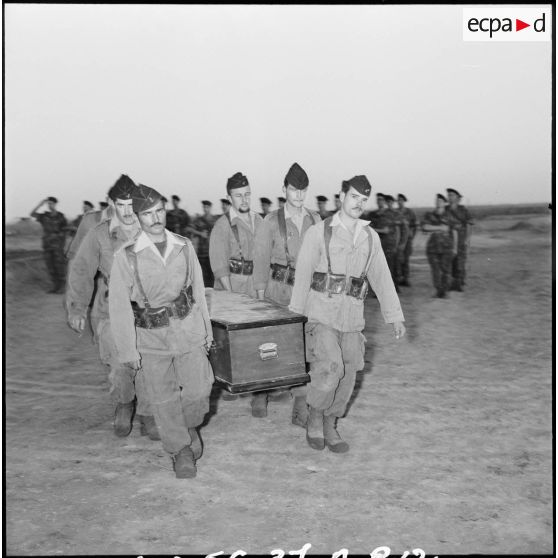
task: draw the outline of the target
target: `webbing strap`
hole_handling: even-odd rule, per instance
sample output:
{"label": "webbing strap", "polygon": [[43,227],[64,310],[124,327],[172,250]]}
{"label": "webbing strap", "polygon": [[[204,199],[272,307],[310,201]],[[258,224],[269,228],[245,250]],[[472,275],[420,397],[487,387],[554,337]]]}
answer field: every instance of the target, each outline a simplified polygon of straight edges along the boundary
{"label": "webbing strap", "polygon": [[[125,248],[129,264],[132,269],[137,285],[139,293],[143,300],[144,305],[147,309],[151,307],[145,292],[139,275],[137,263],[137,257],[136,253],[133,249],[134,245]],[[188,266],[188,261],[186,251],[182,249],[184,255],[186,266],[186,279],[181,291],[185,291],[192,281],[191,273],[192,271],[190,266]]]}
{"label": "webbing strap", "polygon": [[278,219],[279,231],[284,243],[284,247],[288,266],[291,266],[292,260],[288,249],[287,234],[286,222],[285,213],[284,207],[278,210]]}
{"label": "webbing strap", "polygon": [[242,253],[241,244],[237,225],[235,223],[233,226],[232,221],[229,212],[225,212],[226,215],[236,240],[238,244],[239,251],[241,260],[243,261],[244,259]]}
{"label": "webbing strap", "polygon": [[[324,236],[326,252],[326,255],[328,263],[328,273],[331,274],[332,272],[330,255],[329,250],[332,234],[331,220],[334,218],[330,216],[324,220]],[[373,242],[372,237],[372,233],[369,226],[365,226],[368,238],[369,250],[368,258],[361,276],[363,279],[367,274],[368,270],[371,264],[372,256],[372,246]]]}

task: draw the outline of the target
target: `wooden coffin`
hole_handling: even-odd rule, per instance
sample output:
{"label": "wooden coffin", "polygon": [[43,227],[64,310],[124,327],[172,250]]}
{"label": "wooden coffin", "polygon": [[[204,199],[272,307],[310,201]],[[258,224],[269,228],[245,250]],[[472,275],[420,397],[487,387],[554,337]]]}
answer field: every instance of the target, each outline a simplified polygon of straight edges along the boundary
{"label": "wooden coffin", "polygon": [[215,342],[215,347],[208,353],[216,380],[232,393],[241,393],[293,386],[307,383],[310,378],[306,370],[304,336],[304,323],[308,320],[305,316],[294,313],[269,301],[255,299],[243,294],[207,289],[206,294]]}

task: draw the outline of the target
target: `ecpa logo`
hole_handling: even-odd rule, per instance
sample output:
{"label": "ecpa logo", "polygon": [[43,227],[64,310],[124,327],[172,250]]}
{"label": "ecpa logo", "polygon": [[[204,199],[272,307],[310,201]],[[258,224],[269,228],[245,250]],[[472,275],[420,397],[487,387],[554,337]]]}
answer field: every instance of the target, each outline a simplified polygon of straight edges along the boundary
{"label": "ecpa logo", "polygon": [[513,7],[507,8],[500,8],[463,8],[463,40],[468,41],[550,41],[552,24],[551,17],[551,7],[531,8],[517,8]]}

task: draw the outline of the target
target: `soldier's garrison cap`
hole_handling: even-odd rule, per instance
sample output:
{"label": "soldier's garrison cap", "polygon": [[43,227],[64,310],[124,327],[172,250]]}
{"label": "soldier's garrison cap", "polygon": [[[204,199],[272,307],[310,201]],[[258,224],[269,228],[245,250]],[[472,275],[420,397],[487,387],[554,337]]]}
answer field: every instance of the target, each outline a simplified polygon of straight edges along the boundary
{"label": "soldier's garrison cap", "polygon": [[362,195],[369,196],[372,187],[365,175],[359,175],[343,182],[342,185],[346,187],[347,191],[351,187],[358,191]]}
{"label": "soldier's garrison cap", "polygon": [[114,201],[117,199],[128,200],[132,198],[137,187],[136,185],[129,176],[122,174],[115,183],[110,189],[108,193],[109,198]]}
{"label": "soldier's garrison cap", "polygon": [[249,184],[247,177],[240,172],[237,172],[227,180],[227,191],[248,186]]}
{"label": "soldier's garrison cap", "polygon": [[443,195],[439,193],[437,195],[437,199],[441,199],[445,202],[447,202],[447,198]]}
{"label": "soldier's garrison cap", "polygon": [[263,204],[267,204],[271,205],[272,203],[270,199],[265,197],[261,197],[260,200],[261,203]]}
{"label": "soldier's garrison cap", "polygon": [[327,202],[328,200],[328,198],[327,197],[322,195],[317,195],[316,198],[318,202]]}
{"label": "soldier's garrison cap", "polygon": [[211,201],[207,200],[202,200],[201,204],[204,206],[209,206],[211,207],[213,205]]}
{"label": "soldier's garrison cap", "polygon": [[58,201],[56,197],[50,196],[46,199],[49,201],[54,203],[58,203]]}
{"label": "soldier's garrison cap", "polygon": [[399,193],[397,197],[398,200],[403,200],[401,201],[407,202],[407,199],[405,195],[400,193]]}
{"label": "soldier's garrison cap", "polygon": [[132,198],[133,202],[133,212],[138,213],[149,209],[164,199],[162,195],[154,189],[141,184],[137,186]]}
{"label": "soldier's garrison cap", "polygon": [[224,198],[220,199],[220,202],[228,205],[231,205],[231,203],[228,199]]}
{"label": "soldier's garrison cap", "polygon": [[307,174],[304,170],[299,164],[295,162],[290,168],[285,177],[285,182],[290,185],[297,189],[302,190],[308,187],[309,181]]}
{"label": "soldier's garrison cap", "polygon": [[449,193],[453,193],[457,195],[457,196],[461,198],[462,196],[456,189],[452,188],[447,188],[446,191],[449,195]]}

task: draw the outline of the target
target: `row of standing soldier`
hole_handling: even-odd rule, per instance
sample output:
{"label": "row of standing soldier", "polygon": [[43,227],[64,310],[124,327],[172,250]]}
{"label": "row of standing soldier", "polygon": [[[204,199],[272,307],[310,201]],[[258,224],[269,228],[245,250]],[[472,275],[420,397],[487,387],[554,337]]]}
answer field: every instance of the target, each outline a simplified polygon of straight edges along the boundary
{"label": "row of standing soldier", "polygon": [[[72,256],[66,300],[69,325],[78,332],[84,329],[88,303],[95,288],[94,277],[98,271],[97,294],[91,315],[102,358],[110,369],[111,391],[117,402],[114,425],[116,434],[126,436],[131,430],[134,408],[140,416],[142,431],[153,439],[163,438],[163,446],[172,456],[177,477],[193,477],[203,448],[197,429],[206,415],[213,376],[205,356],[213,338],[203,291],[203,276],[191,242],[165,230],[166,213],[161,194],[150,188],[136,185],[124,175],[109,192],[113,216],[102,220],[87,233]],[[378,297],[385,321],[393,324],[396,337],[404,336],[403,316],[378,235],[360,218],[371,188],[364,175],[343,182],[338,213],[322,222],[316,214],[302,207],[309,183],[306,174],[295,162],[285,179],[286,209],[270,213],[265,220],[250,209],[250,187],[245,176],[238,172],[226,184],[231,209],[216,221],[209,240],[209,259],[217,287],[271,299],[309,317],[306,327],[307,359],[310,363],[312,381],[306,390],[294,392],[293,423],[305,427],[309,446],[343,453],[349,448],[336,429],[336,419],[343,415],[358,371],[364,365],[363,304],[368,281]],[[252,399],[253,416],[266,416],[267,394],[261,392]],[[160,322],[161,310],[167,321]],[[174,272],[168,265],[174,261]]]}

